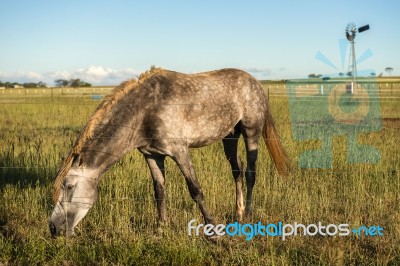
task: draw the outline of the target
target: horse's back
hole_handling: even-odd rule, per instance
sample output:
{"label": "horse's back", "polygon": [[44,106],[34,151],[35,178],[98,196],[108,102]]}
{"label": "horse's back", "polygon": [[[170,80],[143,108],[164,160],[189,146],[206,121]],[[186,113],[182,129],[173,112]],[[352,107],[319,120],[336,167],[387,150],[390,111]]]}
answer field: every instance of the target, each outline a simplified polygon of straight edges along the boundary
{"label": "horse's back", "polygon": [[239,104],[251,104],[250,102],[259,99],[266,102],[266,95],[259,82],[252,76],[246,72],[238,69],[227,68],[219,70],[212,71],[193,74],[187,74],[166,70],[160,71],[148,81],[155,96],[160,104],[201,104],[209,106],[213,104],[232,102],[236,101]]}
{"label": "horse's back", "polygon": [[237,69],[224,69],[214,71],[192,74],[184,74],[166,70],[156,74],[148,81],[149,89],[153,91],[152,107],[147,114],[147,121],[151,121],[152,132],[160,132],[152,138],[161,138],[161,131],[164,138],[177,141],[183,140],[191,147],[198,147],[207,145],[228,135],[239,121],[249,125],[263,123],[266,106],[266,97],[264,91],[256,79],[247,73]]}

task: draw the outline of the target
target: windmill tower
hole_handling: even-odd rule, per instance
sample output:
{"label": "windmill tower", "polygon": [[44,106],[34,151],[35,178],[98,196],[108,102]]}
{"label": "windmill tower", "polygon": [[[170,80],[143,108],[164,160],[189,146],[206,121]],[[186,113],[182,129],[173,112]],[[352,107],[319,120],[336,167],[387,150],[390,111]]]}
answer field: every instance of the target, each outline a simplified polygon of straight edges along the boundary
{"label": "windmill tower", "polygon": [[355,54],[355,42],[356,32],[360,33],[364,31],[369,30],[369,24],[368,24],[357,29],[356,24],[354,23],[349,23],[346,27],[345,33],[347,39],[350,43],[349,64],[348,69],[348,73],[352,78],[352,83],[348,85],[347,90],[353,94],[354,92],[354,87],[356,83],[357,77],[356,55]]}

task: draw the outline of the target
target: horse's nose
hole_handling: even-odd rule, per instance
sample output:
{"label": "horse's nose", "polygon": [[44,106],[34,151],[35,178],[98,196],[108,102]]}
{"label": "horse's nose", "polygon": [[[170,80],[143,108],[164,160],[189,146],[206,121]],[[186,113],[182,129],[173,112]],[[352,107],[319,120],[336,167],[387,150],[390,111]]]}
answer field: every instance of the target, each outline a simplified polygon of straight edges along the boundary
{"label": "horse's nose", "polygon": [[57,227],[51,222],[49,222],[49,226],[50,232],[52,236],[53,237],[57,237],[58,232],[57,231]]}

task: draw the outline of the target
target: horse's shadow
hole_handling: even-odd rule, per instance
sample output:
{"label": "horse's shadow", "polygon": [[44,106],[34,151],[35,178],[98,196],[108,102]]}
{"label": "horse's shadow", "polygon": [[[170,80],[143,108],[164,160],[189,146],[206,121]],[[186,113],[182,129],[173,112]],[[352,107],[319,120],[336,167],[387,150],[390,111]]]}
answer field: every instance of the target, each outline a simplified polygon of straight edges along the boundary
{"label": "horse's shadow", "polygon": [[6,157],[0,154],[0,191],[2,191],[9,185],[15,186],[22,189],[24,188],[42,186],[48,185],[51,181],[49,177],[49,170],[44,167],[34,165],[32,166],[28,165],[24,165],[17,161],[14,161],[14,158]]}
{"label": "horse's shadow", "polygon": [[9,214],[5,206],[6,206],[7,196],[5,196],[10,188],[10,186],[19,190],[23,190],[29,188],[34,188],[47,186],[51,181],[51,170],[44,167],[26,164],[22,163],[18,157],[12,157],[4,154],[0,154],[0,234],[7,238],[13,234],[13,229],[8,226]]}

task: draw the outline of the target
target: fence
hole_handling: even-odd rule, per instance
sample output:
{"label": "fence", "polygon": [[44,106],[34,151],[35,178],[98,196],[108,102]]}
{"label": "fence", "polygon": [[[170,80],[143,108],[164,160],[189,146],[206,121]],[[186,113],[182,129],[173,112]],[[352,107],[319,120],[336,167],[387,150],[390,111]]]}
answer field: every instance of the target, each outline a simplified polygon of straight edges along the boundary
{"label": "fence", "polygon": [[[64,88],[8,88],[0,90],[0,99],[9,96],[28,96],[32,97],[39,96],[80,96],[101,94],[102,95],[107,94],[114,88],[109,86],[105,86],[103,87]],[[297,94],[319,94],[321,91],[329,89],[338,84],[343,84],[343,82],[315,82],[304,80],[300,81],[293,81],[302,84],[301,90],[298,90]],[[400,84],[399,80],[394,82],[360,82],[360,84],[370,83],[373,86],[378,86],[378,90],[381,96],[393,96],[397,98],[400,97]],[[263,82],[264,88],[268,91],[271,96],[287,96],[286,86],[286,82],[275,83],[277,82]]]}

